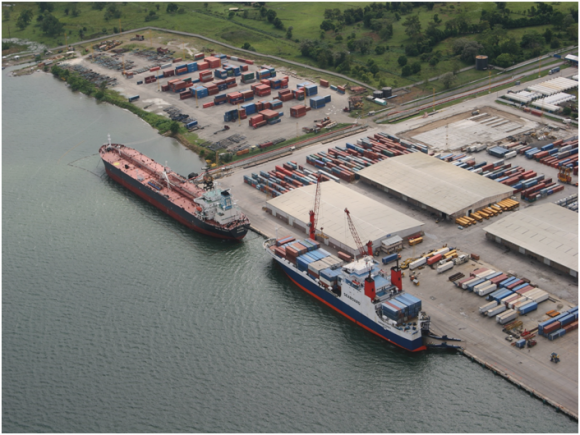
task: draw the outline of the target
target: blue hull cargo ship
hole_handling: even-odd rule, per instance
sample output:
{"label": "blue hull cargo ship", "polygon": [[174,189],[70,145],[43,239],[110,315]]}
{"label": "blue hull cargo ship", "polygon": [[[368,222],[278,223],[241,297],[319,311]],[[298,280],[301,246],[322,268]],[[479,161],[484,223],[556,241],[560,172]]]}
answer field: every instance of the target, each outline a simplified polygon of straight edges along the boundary
{"label": "blue hull cargo ship", "polygon": [[399,266],[392,267],[389,274],[385,273],[371,255],[366,256],[348,263],[320,248],[319,243],[310,239],[296,241],[292,236],[279,239],[269,239],[264,242],[264,249],[277,262],[292,281],[303,290],[329,306],[360,326],[393,344],[411,352],[427,350],[425,339],[429,334],[430,318],[421,310],[422,306],[421,300],[402,290],[402,275]]}

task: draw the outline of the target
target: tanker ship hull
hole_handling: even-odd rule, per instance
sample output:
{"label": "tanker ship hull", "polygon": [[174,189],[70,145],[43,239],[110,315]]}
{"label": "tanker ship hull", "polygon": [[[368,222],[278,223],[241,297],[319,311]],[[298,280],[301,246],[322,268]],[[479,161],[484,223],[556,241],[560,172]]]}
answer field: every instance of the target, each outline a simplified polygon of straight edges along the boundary
{"label": "tanker ship hull", "polygon": [[412,352],[427,350],[420,331],[416,334],[416,338],[411,340],[404,336],[399,335],[384,328],[345,303],[341,301],[338,297],[322,288],[309,277],[293,267],[290,266],[276,256],[272,256],[281,267],[290,279],[300,288],[332,308],[350,320],[391,343],[397,346]]}
{"label": "tanker ship hull", "polygon": [[110,178],[117,182],[181,223],[190,228],[198,232],[214,237],[230,240],[240,241],[246,236],[250,224],[240,225],[230,230],[210,225],[182,208],[174,204],[158,192],[134,179],[129,176],[103,159],[106,172]]}

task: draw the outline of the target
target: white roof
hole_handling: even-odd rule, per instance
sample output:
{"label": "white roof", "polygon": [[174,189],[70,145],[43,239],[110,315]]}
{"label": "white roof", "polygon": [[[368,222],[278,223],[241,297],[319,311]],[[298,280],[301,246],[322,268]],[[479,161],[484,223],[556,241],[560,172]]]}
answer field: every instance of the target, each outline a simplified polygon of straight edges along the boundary
{"label": "white roof", "polygon": [[[363,245],[370,240],[374,242],[385,238],[390,235],[398,234],[404,236],[413,234],[419,230],[423,223],[376,201],[356,192],[345,186],[332,181],[321,183],[321,198],[319,216],[317,222],[317,230],[323,229],[323,233],[333,239],[351,248],[354,253],[358,249],[351,235],[344,210],[348,208],[351,217]],[[316,189],[316,185],[310,185],[295,189],[278,197],[271,199],[267,203],[270,208],[277,209],[303,223],[309,222],[309,211],[313,209]]]}
{"label": "white roof", "polygon": [[484,228],[484,231],[523,248],[530,252],[538,255],[578,272],[578,214],[565,208],[552,203],[548,203],[538,206],[532,206],[512,214]]}
{"label": "white roof", "polygon": [[572,60],[573,60],[577,62],[578,62],[578,56],[570,54],[569,54],[567,55],[566,55],[565,59]]}
{"label": "white roof", "polygon": [[421,152],[417,152],[388,159],[366,168],[359,172],[361,178],[366,178],[403,195],[449,215],[474,207],[481,207],[510,195],[513,189],[500,183],[458,167]]}

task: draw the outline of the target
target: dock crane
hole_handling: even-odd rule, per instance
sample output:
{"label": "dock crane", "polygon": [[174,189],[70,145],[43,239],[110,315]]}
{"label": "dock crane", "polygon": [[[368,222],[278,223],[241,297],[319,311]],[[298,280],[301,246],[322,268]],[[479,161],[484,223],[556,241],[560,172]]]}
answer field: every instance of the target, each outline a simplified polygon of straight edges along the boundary
{"label": "dock crane", "polygon": [[372,241],[369,241],[366,245],[368,250],[365,252],[364,246],[361,241],[359,237],[349,212],[348,208],[345,208],[344,212],[345,211],[350,231],[359,251],[361,258],[363,258],[366,254],[372,257],[373,253],[372,248]]}
{"label": "dock crane", "polygon": [[315,236],[316,227],[318,219],[320,206],[320,196],[321,174],[318,174],[317,181],[316,191],[315,196],[315,201],[313,210],[310,210],[309,215],[310,215],[310,219],[309,238],[314,241],[316,240],[316,234]]}

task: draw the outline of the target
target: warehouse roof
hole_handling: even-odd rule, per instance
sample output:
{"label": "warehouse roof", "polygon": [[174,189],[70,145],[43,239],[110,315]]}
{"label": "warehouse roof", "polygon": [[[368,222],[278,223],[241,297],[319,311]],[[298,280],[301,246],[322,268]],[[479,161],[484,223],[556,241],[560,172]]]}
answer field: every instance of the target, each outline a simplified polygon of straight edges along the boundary
{"label": "warehouse roof", "polygon": [[[344,210],[347,207],[359,236],[363,244],[370,240],[375,241],[396,233],[407,235],[419,230],[423,223],[335,182],[331,181],[321,183],[321,193],[320,208],[317,229],[323,228],[324,234],[357,251],[356,245],[351,235]],[[268,201],[269,205],[304,223],[309,222],[309,211],[313,208],[316,189],[316,185],[311,185],[298,188]]]}
{"label": "warehouse roof", "polygon": [[513,188],[481,176],[420,152],[416,152],[388,159],[366,168],[359,172],[360,176],[442,212],[451,215],[476,205],[483,206],[486,200],[495,201],[498,196],[507,197],[512,192]]}
{"label": "warehouse roof", "polygon": [[486,232],[523,248],[533,253],[578,272],[578,214],[565,208],[552,203],[548,203],[543,205],[530,207],[512,214],[484,228]]}

